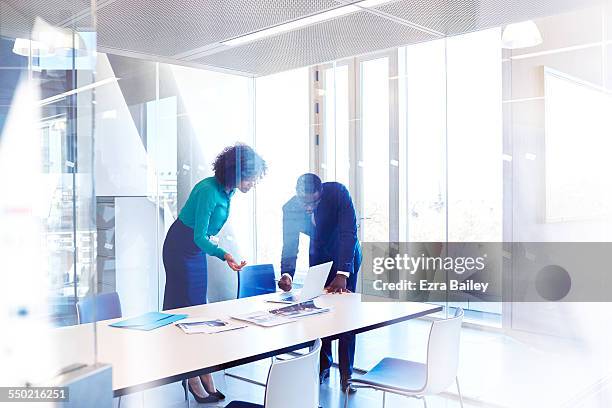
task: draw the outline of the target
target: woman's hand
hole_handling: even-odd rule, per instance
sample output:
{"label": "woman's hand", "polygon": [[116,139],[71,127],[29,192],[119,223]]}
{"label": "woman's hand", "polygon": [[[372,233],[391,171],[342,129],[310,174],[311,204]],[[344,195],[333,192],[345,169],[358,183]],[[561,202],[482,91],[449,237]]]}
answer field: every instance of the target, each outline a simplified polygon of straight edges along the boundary
{"label": "woman's hand", "polygon": [[227,253],[224,256],[224,258],[230,268],[235,271],[239,271],[246,265],[246,261],[241,261],[240,265],[235,261],[231,254]]}

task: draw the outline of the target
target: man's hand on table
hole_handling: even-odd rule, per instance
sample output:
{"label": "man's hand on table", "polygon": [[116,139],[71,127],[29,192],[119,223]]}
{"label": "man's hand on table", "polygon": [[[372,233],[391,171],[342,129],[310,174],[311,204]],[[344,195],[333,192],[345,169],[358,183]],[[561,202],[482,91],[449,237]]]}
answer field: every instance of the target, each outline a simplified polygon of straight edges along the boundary
{"label": "man's hand on table", "polygon": [[330,284],[325,289],[327,293],[350,293],[350,290],[347,289],[347,277],[342,274],[337,274]]}

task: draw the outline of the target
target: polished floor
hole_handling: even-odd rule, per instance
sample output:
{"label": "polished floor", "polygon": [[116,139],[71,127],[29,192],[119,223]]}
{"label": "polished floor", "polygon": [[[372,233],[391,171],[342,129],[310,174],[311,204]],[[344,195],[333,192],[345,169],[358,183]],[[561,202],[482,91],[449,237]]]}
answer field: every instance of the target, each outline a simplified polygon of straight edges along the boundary
{"label": "polished floor", "polygon": [[[484,407],[498,408],[561,407],[602,408],[612,406],[612,364],[593,355],[580,344],[574,342],[553,337],[531,335],[509,336],[500,332],[463,327],[461,343],[461,358],[459,372],[465,408]],[[400,324],[366,333],[358,336],[356,367],[369,369],[384,356],[402,357],[420,361],[425,361],[427,337],[430,323],[424,319]],[[122,397],[121,408],[160,407],[187,407],[180,384],[176,383]],[[265,391],[262,386],[242,381],[220,373],[215,373],[216,384],[228,396],[227,401],[215,404],[197,404],[190,396],[189,407],[222,407],[233,399],[262,403]],[[334,369],[330,380],[321,386],[321,407],[326,408],[344,407],[344,396],[340,393],[338,372]],[[354,408],[382,407],[382,393],[371,390],[360,390],[349,399],[349,407]],[[233,368],[226,371],[264,383],[266,378],[269,359],[243,366]],[[427,397],[428,408],[451,408],[460,406],[455,388],[451,387],[443,395]],[[387,395],[386,408],[407,408],[424,406],[422,401],[394,395]]]}

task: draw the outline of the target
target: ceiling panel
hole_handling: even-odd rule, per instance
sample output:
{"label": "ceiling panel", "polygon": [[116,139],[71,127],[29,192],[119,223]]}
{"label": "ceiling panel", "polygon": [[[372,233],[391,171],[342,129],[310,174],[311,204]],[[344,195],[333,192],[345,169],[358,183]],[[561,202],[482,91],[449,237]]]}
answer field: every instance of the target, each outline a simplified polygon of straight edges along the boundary
{"label": "ceiling panel", "polygon": [[454,35],[536,18],[560,13],[575,9],[587,7],[595,3],[600,3],[602,0],[403,0],[382,5],[374,9],[397,18],[417,24],[447,35]]}
{"label": "ceiling panel", "polygon": [[76,17],[88,12],[90,10],[91,4],[89,0],[1,0],[1,2],[12,7],[25,17],[33,21],[36,17],[40,17],[52,25],[59,25],[72,20]]}
{"label": "ceiling panel", "polygon": [[12,6],[4,2],[0,1],[0,35],[7,38],[28,37],[34,20],[25,16],[25,15],[17,10]]}
{"label": "ceiling panel", "polygon": [[[233,48],[211,50],[211,46],[225,40],[334,8],[356,0],[97,0],[98,46],[103,50],[155,60],[224,68],[258,76],[408,44],[435,39],[435,32],[445,35],[453,35],[530,19],[557,14],[602,3],[602,0],[394,0],[368,11],[362,11]],[[77,20],[77,26],[88,27],[91,17],[88,12],[90,0],[0,0],[0,33],[9,37],[27,36],[35,17],[39,16],[55,25],[71,25]]]}
{"label": "ceiling panel", "polygon": [[431,35],[366,12],[359,12],[349,15],[264,39],[191,61],[198,63],[233,69],[258,75],[264,75],[294,68],[302,67],[336,59],[394,47],[401,44],[425,41],[435,38]]}
{"label": "ceiling panel", "polygon": [[177,1],[158,0],[117,0],[98,10],[97,17],[98,21],[99,43],[100,47],[128,50],[167,57],[178,55],[211,44],[329,9],[337,7],[338,3],[331,0],[184,0]]}
{"label": "ceiling panel", "polygon": [[32,32],[36,19],[41,18],[47,22],[55,26],[69,24],[77,19],[82,19],[83,24],[89,22],[89,18],[82,18],[82,16],[89,16],[90,6],[89,0],[0,0],[0,34],[11,38],[18,37],[29,38]]}

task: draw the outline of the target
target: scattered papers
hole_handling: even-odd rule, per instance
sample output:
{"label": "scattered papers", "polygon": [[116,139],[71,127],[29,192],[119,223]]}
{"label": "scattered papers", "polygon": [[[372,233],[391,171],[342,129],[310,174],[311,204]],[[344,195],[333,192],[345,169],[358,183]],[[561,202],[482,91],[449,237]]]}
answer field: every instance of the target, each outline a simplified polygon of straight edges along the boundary
{"label": "scattered papers", "polygon": [[283,307],[269,310],[258,311],[245,314],[232,316],[233,318],[245,321],[266,327],[270,327],[288,323],[295,321],[295,319],[308,316],[327,312],[331,310],[330,308],[325,308],[317,307],[313,300],[298,303]]}
{"label": "scattered papers", "polygon": [[272,314],[267,311],[258,311],[245,314],[232,316],[235,319],[241,320],[256,324],[265,327],[270,327],[284,324],[292,322],[293,320],[278,315]]}
{"label": "scattered papers", "polygon": [[246,327],[246,325],[221,319],[197,318],[188,318],[175,325],[183,330],[187,334],[201,334],[199,333],[211,334],[234,330]]}

